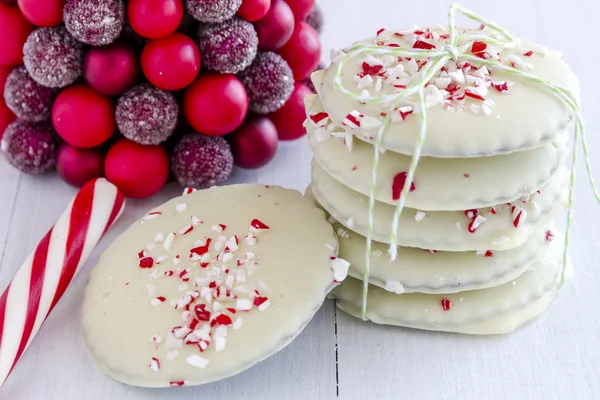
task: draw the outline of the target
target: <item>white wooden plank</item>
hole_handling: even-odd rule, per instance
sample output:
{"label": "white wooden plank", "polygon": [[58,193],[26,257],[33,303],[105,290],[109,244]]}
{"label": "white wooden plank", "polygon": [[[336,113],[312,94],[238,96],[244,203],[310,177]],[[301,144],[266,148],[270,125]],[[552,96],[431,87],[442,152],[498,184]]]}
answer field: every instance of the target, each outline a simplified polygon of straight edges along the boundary
{"label": "white wooden plank", "polygon": [[[16,200],[17,191],[19,186],[21,175],[14,168],[10,167],[7,161],[4,157],[0,157],[0,186],[2,193],[0,197],[0,266],[4,253],[4,248],[12,219],[11,217]],[[4,287],[0,284],[0,290]]]}

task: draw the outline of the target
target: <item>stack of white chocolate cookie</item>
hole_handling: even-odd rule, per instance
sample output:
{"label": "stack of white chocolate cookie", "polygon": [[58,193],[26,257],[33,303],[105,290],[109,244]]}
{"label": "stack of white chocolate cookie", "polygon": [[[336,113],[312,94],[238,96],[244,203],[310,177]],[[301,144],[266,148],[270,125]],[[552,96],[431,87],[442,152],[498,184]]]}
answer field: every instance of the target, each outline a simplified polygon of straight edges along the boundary
{"label": "stack of white chocolate cookie", "polygon": [[[381,29],[375,37],[359,43],[372,46],[352,56],[351,49],[333,52],[331,66],[312,75],[318,95],[306,98],[307,129],[313,154],[311,194],[329,214],[340,241],[340,256],[351,263],[349,279],[333,291],[338,307],[350,314],[379,323],[423,329],[478,334],[507,333],[543,312],[562,283],[564,237],[552,227],[552,222],[568,204],[569,172],[564,165],[569,152],[567,127],[574,114],[549,89],[485,63],[491,61],[540,77],[578,94],[578,81],[559,54],[523,40],[498,47],[478,41],[477,36],[495,37],[483,26],[476,29],[458,31],[465,39],[458,48],[482,62],[465,62],[458,56],[439,68],[424,88],[422,102],[414,95],[397,102],[369,102],[370,97],[394,96],[419,79],[432,60],[389,55],[390,48],[445,50],[451,35],[443,27],[397,31]],[[407,179],[411,160],[418,148],[419,161],[397,227],[397,258],[389,256],[394,213]],[[372,219],[369,283],[365,315],[362,311],[369,215]],[[418,146],[421,121],[426,120],[426,139]],[[374,144],[381,133],[381,152],[375,152]],[[376,200],[369,213],[370,195]]]}

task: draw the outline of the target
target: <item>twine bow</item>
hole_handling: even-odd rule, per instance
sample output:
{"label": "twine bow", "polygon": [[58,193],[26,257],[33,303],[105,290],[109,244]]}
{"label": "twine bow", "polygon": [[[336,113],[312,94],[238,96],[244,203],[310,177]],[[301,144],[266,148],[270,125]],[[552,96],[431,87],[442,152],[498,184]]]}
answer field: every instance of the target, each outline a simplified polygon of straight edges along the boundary
{"label": "twine bow", "polygon": [[[442,67],[452,60],[470,62],[487,66],[492,69],[504,72],[548,90],[568,108],[574,113],[574,141],[569,186],[567,223],[563,256],[563,267],[561,280],[564,284],[571,230],[578,144],[581,139],[587,173],[596,200],[600,205],[600,195],[596,186],[591,167],[585,129],[576,95],[566,88],[527,72],[504,64],[496,60],[480,58],[472,54],[471,49],[475,41],[505,49],[518,47],[519,42],[506,30],[466,9],[462,5],[455,3],[450,6],[448,15],[449,43],[441,49],[409,49],[394,47],[363,44],[355,44],[340,61],[335,71],[334,84],[335,88],[345,95],[366,104],[393,104],[395,110],[404,100],[416,94],[420,118],[419,133],[408,173],[393,217],[389,251],[392,260],[396,260],[398,241],[398,223],[417,169],[427,132],[427,108],[425,102],[424,90],[427,84]],[[357,95],[343,86],[341,76],[344,66],[351,60],[361,55],[390,55],[396,57],[409,57],[419,60],[427,60],[421,71],[419,79],[411,83],[401,92],[378,97]],[[376,186],[383,135],[391,120],[391,116],[388,112],[379,128],[374,140],[374,157],[368,209],[368,219],[362,301],[362,318],[366,320],[366,314],[372,246],[372,237]],[[458,35],[455,24],[455,16],[456,12],[485,25],[494,36],[483,31],[476,34],[466,32]]]}

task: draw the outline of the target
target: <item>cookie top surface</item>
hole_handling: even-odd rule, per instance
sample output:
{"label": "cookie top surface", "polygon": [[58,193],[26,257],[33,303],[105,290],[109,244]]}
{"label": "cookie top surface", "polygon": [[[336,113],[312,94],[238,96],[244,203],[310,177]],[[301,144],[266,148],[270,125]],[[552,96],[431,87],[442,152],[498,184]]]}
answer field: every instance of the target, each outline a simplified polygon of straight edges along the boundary
{"label": "cookie top surface", "polygon": [[337,240],[322,211],[298,192],[273,186],[236,185],[200,191],[174,199],[158,207],[134,224],[107,249],[94,269],[86,293],[83,308],[83,324],[85,341],[100,369],[119,381],[137,386],[158,387],[202,384],[239,373],[283,348],[305,327],[334,285],[336,264]]}
{"label": "cookie top surface", "polygon": [[[493,67],[482,66],[478,59],[498,62],[564,87],[578,96],[579,86],[576,77],[558,52],[551,51],[533,43],[518,40],[501,47],[483,44],[475,39],[482,35],[493,35],[489,28],[458,31],[468,36],[459,43],[460,53],[476,59],[449,60],[436,74],[425,89],[425,101],[427,105],[427,136],[421,155],[444,158],[462,158],[495,155],[534,148],[554,138],[565,129],[574,113],[542,85]],[[417,96],[410,96],[397,107],[393,102],[364,104],[363,100],[400,93],[413,82],[418,80],[427,60],[419,60],[393,53],[398,50],[427,49],[442,52],[449,43],[448,32],[442,27],[429,29],[413,28],[401,31],[381,30],[377,36],[359,43],[373,46],[374,51],[353,55],[343,66],[339,76],[337,70],[345,56],[352,53],[352,47],[333,55],[331,67],[313,73],[312,79],[329,117],[336,125],[345,127],[361,140],[372,141],[381,125],[382,113],[391,113],[391,122],[384,133],[383,147],[404,154],[413,154],[417,140],[421,118],[417,115]],[[340,83],[352,96],[342,92],[334,83],[338,77]]]}

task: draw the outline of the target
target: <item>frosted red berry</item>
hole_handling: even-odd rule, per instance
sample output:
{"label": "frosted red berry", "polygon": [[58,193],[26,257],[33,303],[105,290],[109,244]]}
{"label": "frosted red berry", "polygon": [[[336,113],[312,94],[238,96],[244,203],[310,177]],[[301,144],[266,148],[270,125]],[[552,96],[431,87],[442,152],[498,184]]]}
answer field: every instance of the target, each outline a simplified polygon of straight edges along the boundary
{"label": "frosted red berry", "polygon": [[234,75],[209,73],[200,76],[195,82],[186,89],[183,101],[183,111],[186,119],[191,126],[200,133],[213,136],[223,135],[231,132],[240,126],[248,112],[248,97],[245,89],[241,82]]}
{"label": "frosted red berry", "polygon": [[237,73],[245,69],[250,65],[256,56],[258,43],[258,38],[254,26],[250,23],[239,18],[235,17],[222,23],[206,24],[201,25],[197,34],[199,48],[204,65],[207,69],[223,73]]}
{"label": "frosted red berry", "polygon": [[121,0],[98,0],[94,1],[84,0],[66,0],[63,12],[64,23],[68,31],[78,40],[86,44],[97,46],[107,45],[113,42],[121,34],[125,21],[125,3]]}
{"label": "frosted red berry", "polygon": [[302,83],[296,83],[294,91],[290,98],[282,108],[268,116],[276,126],[278,134],[280,140],[294,140],[303,136],[307,133],[303,125],[306,118],[306,113],[304,103],[304,99],[307,95],[311,95],[312,91]]}
{"label": "frosted red berry", "polygon": [[7,126],[1,141],[0,147],[10,164],[22,172],[30,174],[41,174],[54,168],[56,161],[57,139],[56,134],[49,123],[35,123],[17,120]]}
{"label": "frosted red berry", "polygon": [[273,0],[270,10],[262,19],[255,23],[255,27],[259,40],[259,48],[262,50],[277,50],[283,46],[290,38],[294,30],[295,22],[294,15],[286,2],[282,0]]}
{"label": "frosted red berry", "polygon": [[292,10],[297,21],[302,21],[309,15],[313,8],[315,4],[315,0],[285,0]]}
{"label": "frosted red berry", "polygon": [[81,76],[83,59],[83,46],[68,33],[64,26],[60,26],[49,28],[39,28],[32,32],[27,39],[23,48],[24,55],[23,60],[25,66],[31,77],[40,84],[47,87],[57,87],[61,88],[69,85],[73,83]]}
{"label": "frosted red berry", "polygon": [[21,11],[26,19],[36,26],[49,27],[59,25],[63,20],[63,9],[65,0],[18,0],[18,4]]}
{"label": "frosted red berry", "polygon": [[13,69],[11,73],[7,77],[4,89],[4,97],[7,106],[19,119],[30,122],[42,122],[50,119],[52,110],[52,106],[57,90],[40,85],[31,78],[23,65]]}
{"label": "frosted red berry", "polygon": [[269,52],[259,52],[252,65],[238,75],[248,94],[250,105],[250,110],[259,114],[267,114],[275,111],[281,108],[289,98],[294,89],[294,81],[292,71],[283,58],[275,53]]}
{"label": "frosted red berry", "polygon": [[317,4],[315,4],[311,12],[306,18],[304,22],[313,27],[316,31],[320,33],[323,29],[324,21],[323,13],[320,6]]}
{"label": "frosted red berry", "polygon": [[229,144],[221,137],[209,137],[203,136],[197,133],[192,133],[182,137],[173,150],[171,157],[171,169],[176,179],[182,186],[200,189],[208,188],[225,182],[231,173],[233,165],[233,156]]}
{"label": "frosted red berry", "polygon": [[114,116],[115,107],[111,98],[102,95],[84,83],[65,88],[56,98],[52,112],[52,122],[58,134],[70,145],[81,148],[88,148],[95,147],[107,141],[114,132],[116,126]]}
{"label": "frosted red berry", "polygon": [[117,41],[107,46],[97,47],[89,49],[85,55],[83,65],[83,75],[87,83],[94,89],[100,93],[108,96],[112,96],[122,94],[134,85],[139,77],[140,69],[138,57],[134,49],[123,41]]}
{"label": "frosted red berry", "polygon": [[[7,107],[3,96],[0,96],[0,139],[1,139],[5,129],[16,118],[12,111]],[[0,93],[3,93],[5,82],[10,72],[12,71],[13,67],[9,66],[5,66],[0,64]]]}
{"label": "frosted red berry", "polygon": [[201,63],[200,54],[196,45],[192,39],[181,33],[176,32],[165,38],[152,40],[147,43],[142,51],[141,62],[143,72],[147,79],[154,85],[162,89],[174,91],[182,89],[194,81],[199,72]]}
{"label": "frosted red berry", "polygon": [[22,63],[23,59],[23,46],[29,35],[35,28],[21,13],[16,5],[12,5],[0,3],[0,64],[7,65],[18,65]]}
{"label": "frosted red berry", "polygon": [[127,139],[121,139],[111,146],[107,154],[105,160],[105,174],[107,179],[121,190],[125,196],[132,198],[145,198],[151,196],[159,191],[163,187],[167,180],[169,173],[169,163],[167,154],[163,147],[158,145],[148,146],[144,146],[133,142]]}
{"label": "frosted red berry", "polygon": [[241,6],[242,0],[186,0],[186,6],[188,11],[193,18],[201,22],[222,22],[233,17]]}
{"label": "frosted red berry", "polygon": [[242,0],[242,3],[237,13],[237,15],[249,22],[255,22],[261,19],[266,15],[269,10],[271,6],[271,0]]}
{"label": "frosted red berry", "polygon": [[184,13],[184,8],[182,0],[129,0],[127,7],[127,15],[132,28],[136,32],[145,38],[154,39],[165,37],[176,31],[182,21]]}
{"label": "frosted red berry", "polygon": [[228,137],[236,165],[243,168],[258,168],[267,164],[274,156],[277,150],[278,138],[277,130],[274,124],[266,117],[251,117],[237,130]]}
{"label": "frosted red berry", "polygon": [[60,177],[67,183],[76,187],[81,187],[90,180],[104,176],[104,164],[105,152],[102,148],[82,149],[76,148],[64,143],[58,149],[56,165],[56,169]]}
{"label": "frosted red berry", "polygon": [[287,62],[293,72],[295,80],[301,80],[306,78],[317,68],[321,54],[321,44],[318,34],[314,29],[304,22],[301,22],[297,24],[293,34],[290,39],[278,52]]}
{"label": "frosted red berry", "polygon": [[155,87],[149,84],[141,84],[129,90],[118,101],[115,116],[119,131],[127,138],[137,143],[145,145],[152,145],[164,142],[173,132],[177,124],[179,108],[176,99],[171,93]]}

